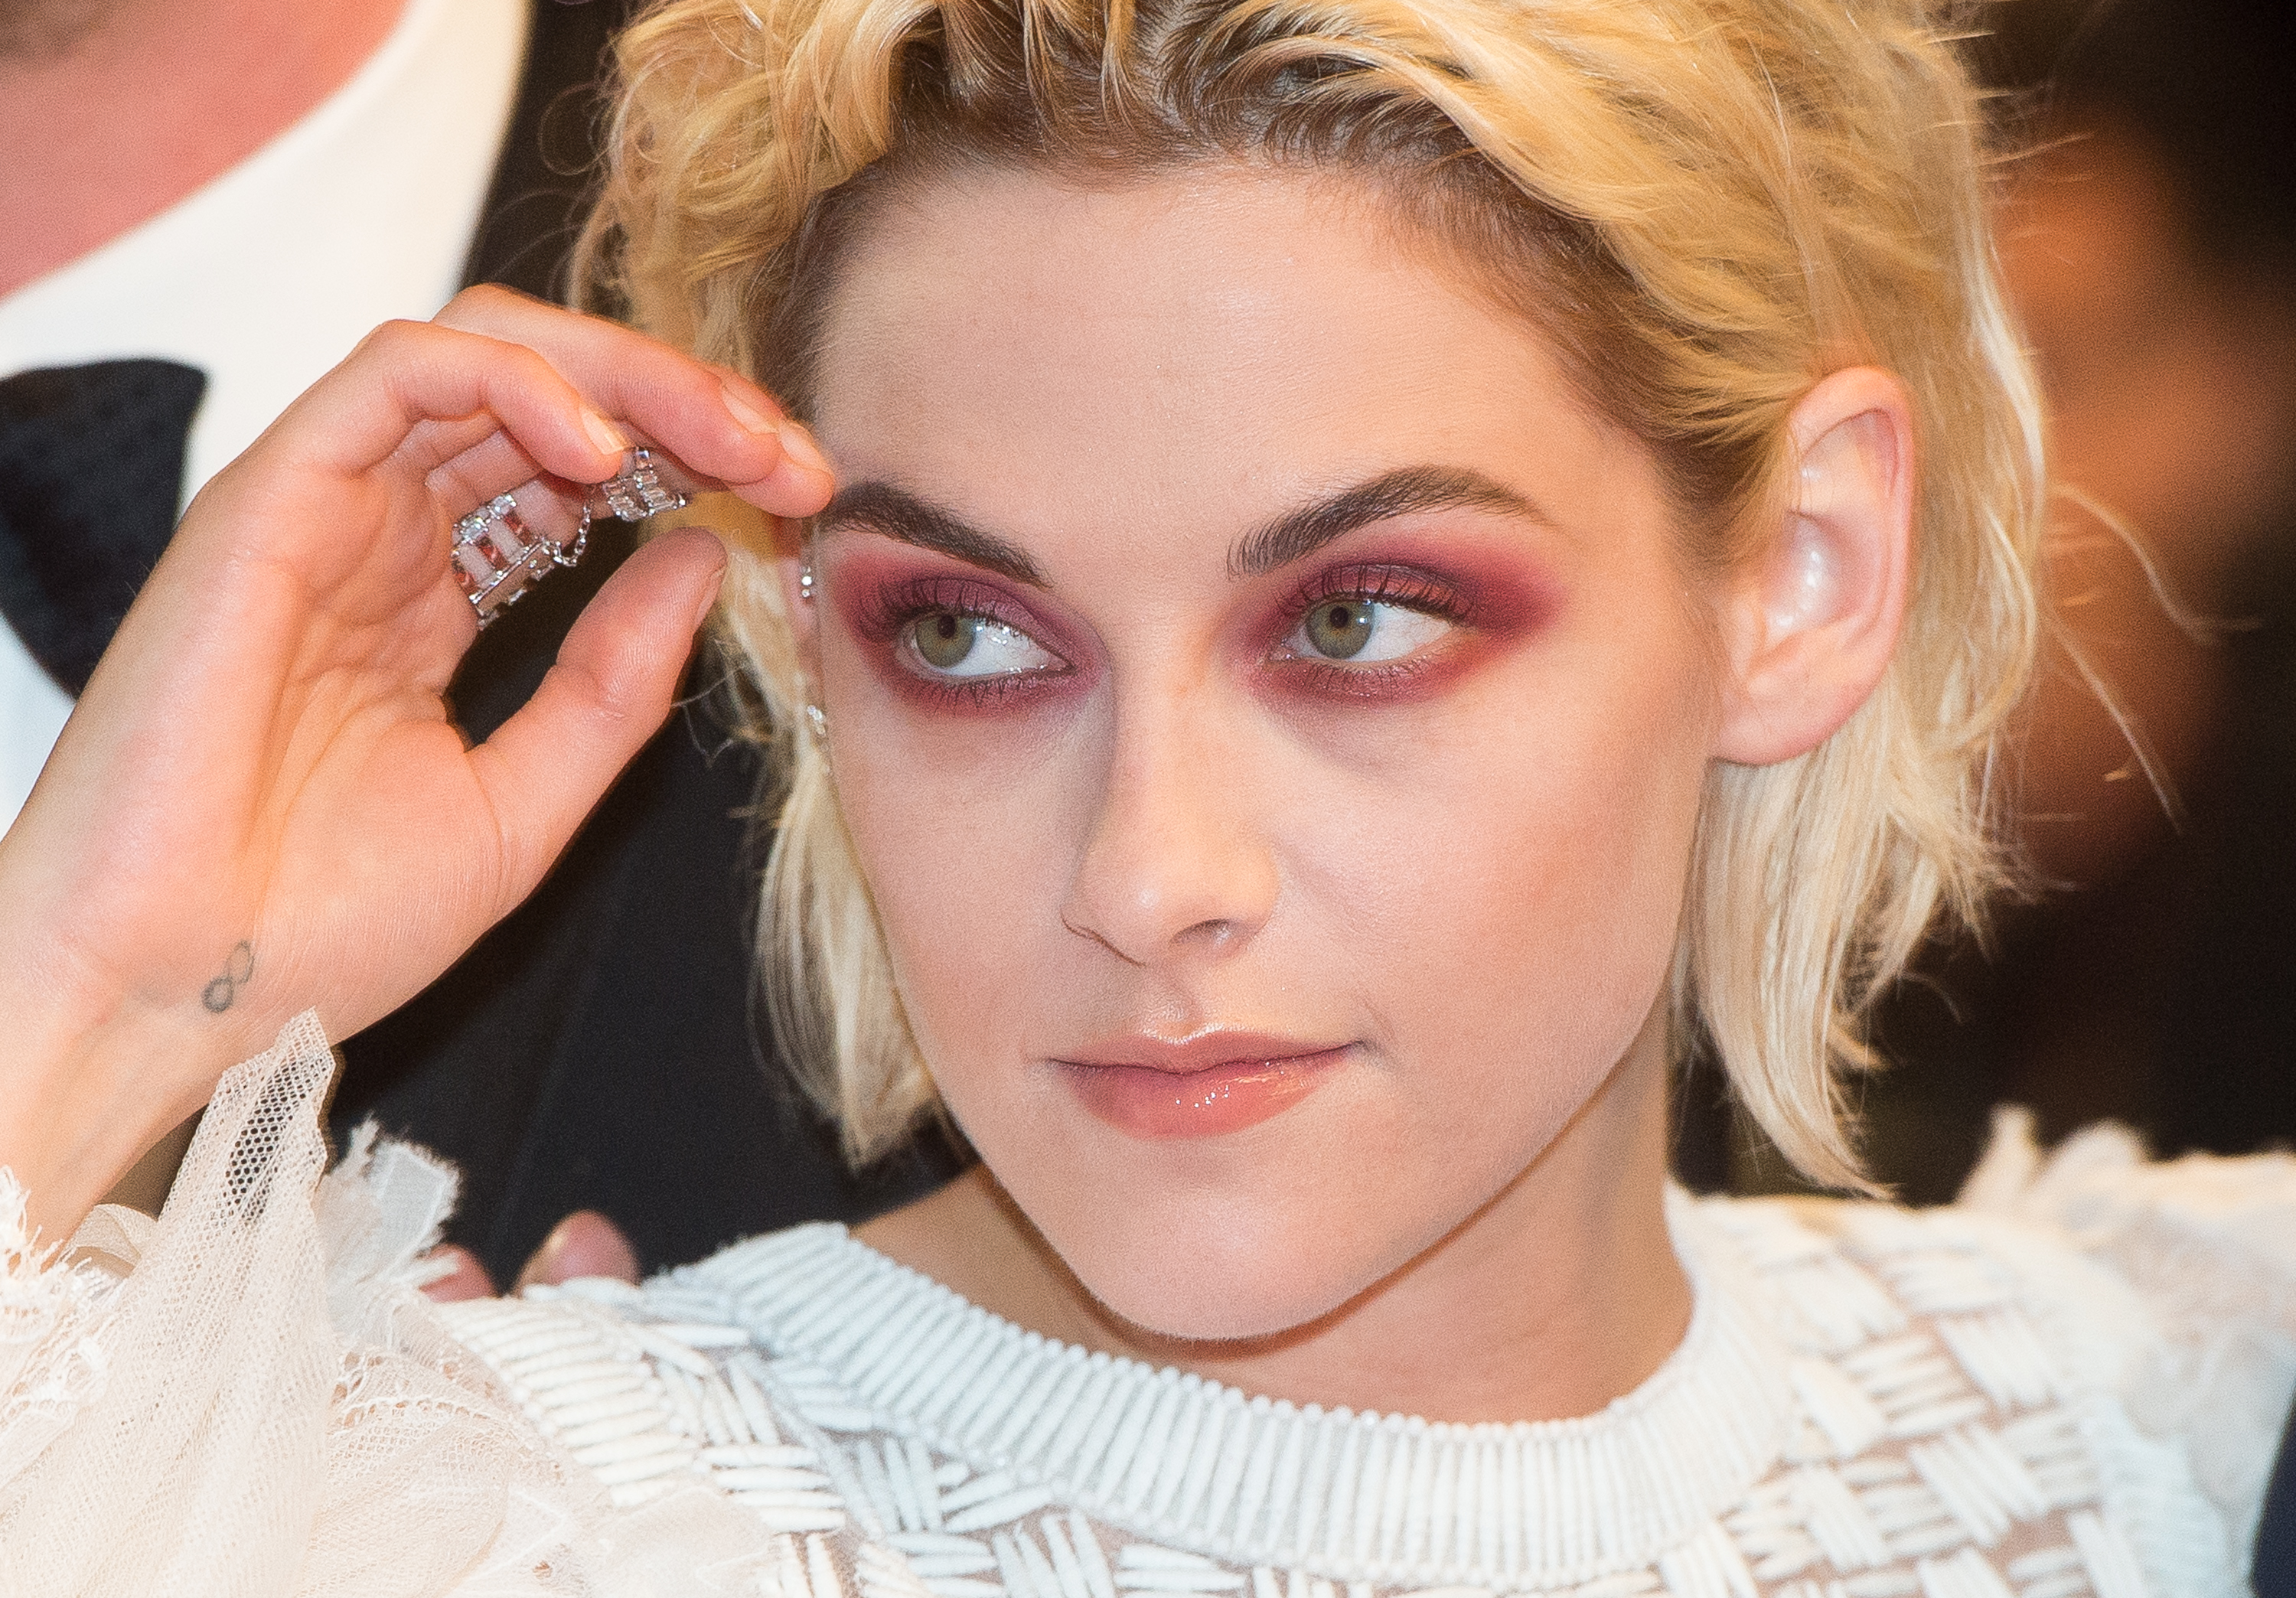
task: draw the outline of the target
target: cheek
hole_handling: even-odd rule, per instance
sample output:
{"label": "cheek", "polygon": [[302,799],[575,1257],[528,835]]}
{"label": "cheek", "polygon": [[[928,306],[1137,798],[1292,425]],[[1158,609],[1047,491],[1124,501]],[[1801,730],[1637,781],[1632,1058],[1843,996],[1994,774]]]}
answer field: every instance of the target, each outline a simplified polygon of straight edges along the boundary
{"label": "cheek", "polygon": [[840,809],[882,931],[913,1032],[937,1072],[955,1070],[994,1039],[1012,1037],[1025,1019],[1023,974],[1050,957],[1046,932],[1060,930],[1055,907],[1074,859],[1070,794],[1084,705],[1071,701],[1020,717],[922,717],[879,673],[867,669],[847,641],[824,640],[824,698],[831,704],[832,761]]}
{"label": "cheek", "polygon": [[[1365,1151],[1339,1184],[1292,1207],[1262,1256],[1323,1259],[1335,1278],[1297,1282],[1299,1302],[1335,1301],[1444,1234],[1535,1160],[1628,1053],[1662,991],[1673,957],[1705,774],[1706,683],[1696,670],[1660,658],[1639,676],[1610,679],[1599,695],[1569,697],[1518,676],[1391,758],[1365,762],[1354,794],[1294,828],[1305,970],[1356,996],[1387,1057],[1342,1126],[1320,1128],[1324,1138]],[[1360,1258],[1331,1247],[1300,1251],[1336,1214],[1359,1217]]]}
{"label": "cheek", "polygon": [[[1356,983],[1421,1028],[1440,1030],[1466,1059],[1521,1061],[1527,1040],[1549,1058],[1579,1058],[1606,1067],[1605,1048],[1630,1040],[1671,955],[1706,765],[1707,686],[1685,651],[1654,651],[1627,672],[1573,668],[1560,651],[1480,684],[1402,747],[1348,751],[1353,774],[1330,804],[1305,807],[1293,832],[1304,841],[1297,864],[1316,925],[1345,951]],[[1488,996],[1488,1003],[1458,1004],[1464,994]]]}

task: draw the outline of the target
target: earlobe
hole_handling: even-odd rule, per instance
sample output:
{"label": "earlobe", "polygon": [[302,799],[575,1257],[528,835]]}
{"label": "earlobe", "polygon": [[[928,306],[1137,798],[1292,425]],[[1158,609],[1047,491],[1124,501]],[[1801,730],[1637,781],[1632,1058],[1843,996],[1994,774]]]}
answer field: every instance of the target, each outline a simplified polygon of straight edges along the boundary
{"label": "earlobe", "polygon": [[1876,367],[1853,367],[1832,373],[1806,394],[1789,419],[1788,434],[1795,456],[1789,496],[1768,545],[1731,584],[1726,602],[1730,671],[1714,754],[1726,761],[1759,765],[1792,758],[1815,747],[1849,719],[1878,685],[1897,644],[1909,583],[1914,471],[1911,405],[1900,380]]}

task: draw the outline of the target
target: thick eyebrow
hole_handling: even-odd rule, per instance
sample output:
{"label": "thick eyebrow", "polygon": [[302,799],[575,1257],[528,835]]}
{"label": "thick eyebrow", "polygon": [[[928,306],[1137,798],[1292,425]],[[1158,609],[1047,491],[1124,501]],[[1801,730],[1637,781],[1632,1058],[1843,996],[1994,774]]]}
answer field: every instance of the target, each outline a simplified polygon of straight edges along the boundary
{"label": "thick eyebrow", "polygon": [[[1464,468],[1422,466],[1396,470],[1297,508],[1249,533],[1234,546],[1227,560],[1228,574],[1237,579],[1260,576],[1302,559],[1332,540],[1367,524],[1415,512],[1471,506],[1546,520],[1536,504],[1480,473]],[[851,525],[941,553],[1033,587],[1050,586],[1040,568],[1025,550],[906,490],[882,480],[862,480],[841,488],[816,520],[817,533]]]}
{"label": "thick eyebrow", "polygon": [[845,526],[857,526],[911,545],[937,552],[1035,588],[1049,586],[1041,569],[1027,553],[1013,543],[971,525],[955,514],[892,484],[878,480],[863,480],[841,488],[815,520],[817,535]]}
{"label": "thick eyebrow", "polygon": [[1407,513],[1464,506],[1488,509],[1543,521],[1548,520],[1534,503],[1483,474],[1464,468],[1418,466],[1396,470],[1308,504],[1259,527],[1238,541],[1229,554],[1226,570],[1234,579],[1258,577],[1303,559],[1332,540],[1365,525]]}

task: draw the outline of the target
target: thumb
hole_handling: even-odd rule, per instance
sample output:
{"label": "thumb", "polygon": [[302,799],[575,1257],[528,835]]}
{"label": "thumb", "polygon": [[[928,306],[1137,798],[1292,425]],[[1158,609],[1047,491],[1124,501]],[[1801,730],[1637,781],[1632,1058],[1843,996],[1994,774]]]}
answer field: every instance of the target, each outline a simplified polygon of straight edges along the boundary
{"label": "thumb", "polygon": [[690,527],[664,533],[636,551],[592,599],[563,642],[556,661],[529,701],[471,756],[503,841],[504,901],[493,914],[501,914],[531,890],[608,787],[667,717],[699,627],[714,603],[725,571],[725,549],[713,533]]}

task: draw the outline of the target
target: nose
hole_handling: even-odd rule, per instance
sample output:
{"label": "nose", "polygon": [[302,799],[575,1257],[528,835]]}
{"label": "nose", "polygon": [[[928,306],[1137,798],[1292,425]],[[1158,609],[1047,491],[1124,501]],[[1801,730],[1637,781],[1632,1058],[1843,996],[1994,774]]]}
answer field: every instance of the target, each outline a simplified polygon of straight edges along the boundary
{"label": "nose", "polygon": [[1150,966],[1226,955],[1244,946],[1266,923],[1277,898],[1280,873],[1254,812],[1254,769],[1244,736],[1227,727],[1208,695],[1182,693],[1160,705],[1120,708],[1099,800],[1062,910],[1063,924],[1134,964]]}

